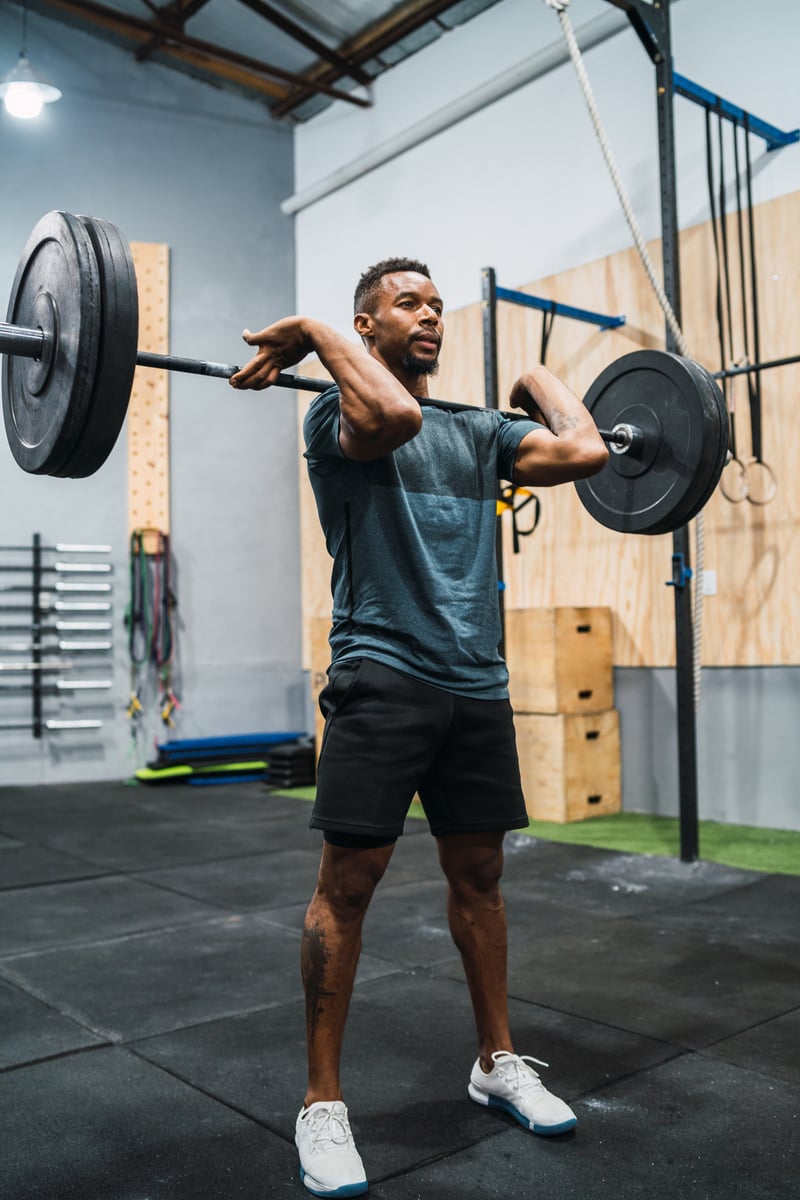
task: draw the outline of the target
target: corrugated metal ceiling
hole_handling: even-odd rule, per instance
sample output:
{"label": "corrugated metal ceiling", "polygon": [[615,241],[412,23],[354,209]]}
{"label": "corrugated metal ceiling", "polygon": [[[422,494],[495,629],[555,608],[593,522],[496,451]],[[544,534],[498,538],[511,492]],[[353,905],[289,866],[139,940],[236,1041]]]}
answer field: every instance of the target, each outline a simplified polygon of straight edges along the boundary
{"label": "corrugated metal ceiling", "polygon": [[139,62],[154,61],[214,85],[264,101],[275,119],[305,121],[338,98],[367,108],[371,102],[369,85],[377,76],[500,0],[322,0],[173,0],[160,5],[150,0],[30,0],[30,8],[129,50]]}

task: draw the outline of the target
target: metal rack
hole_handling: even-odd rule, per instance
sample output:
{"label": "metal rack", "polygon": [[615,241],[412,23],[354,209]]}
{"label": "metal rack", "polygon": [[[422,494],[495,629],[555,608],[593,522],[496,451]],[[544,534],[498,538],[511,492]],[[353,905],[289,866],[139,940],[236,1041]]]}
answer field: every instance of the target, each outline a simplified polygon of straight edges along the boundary
{"label": "metal rack", "polygon": [[[707,108],[712,108],[734,124],[746,124],[750,132],[764,139],[769,151],[799,140],[800,131],[780,131],[673,71],[671,39],[670,0],[607,0],[624,11],[655,68],[655,92],[658,132],[664,289],[679,323],[681,319],[681,290],[677,204],[677,182],[673,101],[676,94]],[[697,757],[697,726],[692,606],[690,589],[686,585],[691,576],[689,534],[688,528],[684,527],[673,533],[673,562],[681,565],[674,589],[676,655],[676,679],[680,836],[680,855],[683,862],[696,861],[699,850]],[[667,349],[675,352],[674,338],[667,323],[666,334]]]}
{"label": "metal rack", "polygon": [[[54,696],[67,699],[85,691],[103,691],[111,688],[111,679],[68,674],[113,651],[111,611],[113,594],[112,565],[100,557],[111,554],[111,546],[61,543],[44,547],[40,533],[33,533],[30,545],[0,546],[0,576],[20,574],[30,577],[24,582],[0,583],[0,634],[14,637],[0,637],[0,702],[13,697],[29,697],[30,718],[18,714],[0,717],[0,732],[29,730],[37,740],[46,732],[97,729],[104,724],[99,717],[62,718],[45,714],[46,701]],[[74,559],[74,555],[93,556],[86,560]]]}

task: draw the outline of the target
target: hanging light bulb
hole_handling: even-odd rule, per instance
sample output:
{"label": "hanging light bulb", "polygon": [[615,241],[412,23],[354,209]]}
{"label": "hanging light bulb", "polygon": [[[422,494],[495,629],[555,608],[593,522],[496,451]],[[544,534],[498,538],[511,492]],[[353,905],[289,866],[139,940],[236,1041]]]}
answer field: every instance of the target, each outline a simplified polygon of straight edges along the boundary
{"label": "hanging light bulb", "polygon": [[23,8],[23,19],[22,46],[16,67],[7,74],[0,84],[0,96],[8,113],[15,117],[23,119],[33,119],[41,113],[44,104],[53,102],[61,98],[61,92],[32,67],[27,57],[26,44],[27,8]]}

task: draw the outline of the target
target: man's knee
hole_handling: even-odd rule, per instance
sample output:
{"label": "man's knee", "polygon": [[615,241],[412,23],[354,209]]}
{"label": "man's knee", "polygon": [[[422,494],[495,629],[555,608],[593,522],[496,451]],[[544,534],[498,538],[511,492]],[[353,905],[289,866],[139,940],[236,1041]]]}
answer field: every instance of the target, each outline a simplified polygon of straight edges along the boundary
{"label": "man's knee", "polygon": [[444,835],[438,839],[440,860],[445,875],[452,890],[457,894],[468,892],[485,896],[499,896],[499,886],[503,871],[503,833],[485,833]]}
{"label": "man's knee", "polygon": [[356,919],[363,916],[385,871],[395,845],[367,849],[335,846],[325,841],[315,897],[323,903],[342,919]]}

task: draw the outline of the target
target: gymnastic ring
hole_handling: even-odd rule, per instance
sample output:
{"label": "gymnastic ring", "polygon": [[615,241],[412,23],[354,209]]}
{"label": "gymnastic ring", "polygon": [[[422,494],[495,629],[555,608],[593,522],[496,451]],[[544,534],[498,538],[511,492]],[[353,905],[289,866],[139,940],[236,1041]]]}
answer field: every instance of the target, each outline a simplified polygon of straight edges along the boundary
{"label": "gymnastic ring", "polygon": [[[720,489],[725,499],[734,504],[738,504],[748,498],[747,466],[741,459],[731,456],[726,464],[726,466],[720,478]],[[726,489],[725,482],[727,469],[735,464],[739,469],[739,479],[741,486],[741,494],[735,495]]]}
{"label": "gymnastic ring", "polygon": [[[755,506],[765,506],[774,500],[778,489],[777,479],[771,467],[764,460],[751,459],[745,467],[745,475],[747,482],[746,497],[749,503]],[[762,467],[767,477],[767,487],[765,495],[757,498],[753,496],[750,485],[750,475],[754,466]]]}

